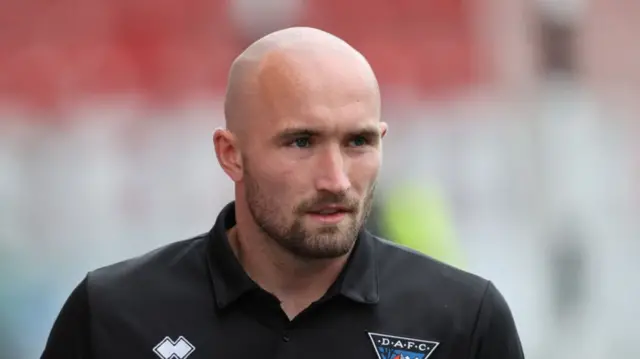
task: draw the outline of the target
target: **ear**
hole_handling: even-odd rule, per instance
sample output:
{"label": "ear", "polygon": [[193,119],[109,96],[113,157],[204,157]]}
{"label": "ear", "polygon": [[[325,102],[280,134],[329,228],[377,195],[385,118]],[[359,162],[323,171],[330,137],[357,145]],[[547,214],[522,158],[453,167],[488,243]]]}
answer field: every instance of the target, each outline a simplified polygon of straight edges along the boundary
{"label": "ear", "polygon": [[384,138],[388,131],[388,124],[384,122],[380,122],[379,126],[380,126],[381,139],[382,138]]}
{"label": "ear", "polygon": [[242,157],[241,154],[236,136],[228,130],[219,128],[214,131],[213,136],[213,140],[216,156],[221,167],[224,171],[235,183],[242,179],[243,171]]}

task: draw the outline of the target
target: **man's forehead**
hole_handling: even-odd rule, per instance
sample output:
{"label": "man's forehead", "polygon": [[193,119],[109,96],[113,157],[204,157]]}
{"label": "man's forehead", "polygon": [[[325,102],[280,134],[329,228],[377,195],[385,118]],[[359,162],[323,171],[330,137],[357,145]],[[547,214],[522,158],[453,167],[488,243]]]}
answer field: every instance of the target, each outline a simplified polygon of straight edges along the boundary
{"label": "man's forehead", "polygon": [[345,69],[310,68],[304,69],[282,66],[272,70],[264,70],[257,78],[258,91],[260,99],[266,110],[271,110],[276,112],[291,111],[307,112],[311,115],[328,110],[334,110],[356,105],[368,104],[375,107],[377,89],[374,81],[365,78],[361,74],[345,72]]}
{"label": "man's forehead", "polygon": [[291,102],[287,101],[280,106],[275,106],[267,110],[265,114],[269,119],[269,125],[275,127],[307,126],[338,129],[347,127],[360,126],[363,124],[379,122],[379,108],[373,96],[367,95],[361,96],[357,94],[345,94],[345,96],[338,98],[334,98],[330,95],[326,96],[311,96],[308,98],[300,98],[299,101]]}
{"label": "man's forehead", "polygon": [[[358,131],[363,127],[374,128],[379,121],[379,95],[374,76],[366,74],[362,69],[349,71],[331,59],[318,55],[309,57],[306,53],[294,55],[274,52],[265,56],[254,78],[257,91],[256,102],[245,104],[251,107],[252,128],[255,136],[271,137],[276,133],[289,129],[305,129],[309,132],[328,135]],[[348,61],[342,65],[353,65],[353,61]]]}
{"label": "man's forehead", "polygon": [[380,118],[379,106],[374,95],[370,94],[345,93],[342,97],[337,98],[330,95],[326,96],[317,96],[299,97],[294,100],[290,98],[272,98],[271,103],[262,103],[259,111],[255,111],[256,128],[263,130],[271,130],[292,127],[302,127],[322,129],[322,132],[337,131],[342,131],[367,125],[372,126],[379,122]]}

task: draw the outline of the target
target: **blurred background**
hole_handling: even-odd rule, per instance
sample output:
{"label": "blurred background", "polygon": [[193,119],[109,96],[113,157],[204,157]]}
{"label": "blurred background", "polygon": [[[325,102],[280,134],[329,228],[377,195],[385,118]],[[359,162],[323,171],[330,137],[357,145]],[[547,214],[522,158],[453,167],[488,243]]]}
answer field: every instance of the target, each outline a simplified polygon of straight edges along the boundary
{"label": "blurred background", "polygon": [[636,139],[640,131],[640,2],[596,0],[110,0],[1,0],[0,23],[0,359],[38,358],[61,304],[87,271],[209,230],[220,208],[232,198],[232,184],[218,167],[211,141],[212,129],[223,124],[221,104],[229,63],[245,46],[268,32],[293,25],[308,25],[327,30],[347,40],[369,59],[380,80],[384,101],[384,119],[390,123],[376,207],[369,224],[373,231],[494,281],[511,305],[528,358],[640,358],[640,260],[640,144]]}

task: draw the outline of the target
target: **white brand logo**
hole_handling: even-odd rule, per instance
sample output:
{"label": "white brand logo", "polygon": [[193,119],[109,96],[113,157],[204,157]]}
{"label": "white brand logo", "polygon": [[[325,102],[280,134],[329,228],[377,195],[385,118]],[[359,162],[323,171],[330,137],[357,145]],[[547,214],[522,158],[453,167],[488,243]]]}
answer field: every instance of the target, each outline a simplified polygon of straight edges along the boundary
{"label": "white brand logo", "polygon": [[181,336],[175,341],[166,336],[153,350],[160,358],[165,359],[185,359],[196,349],[193,345],[182,336]]}

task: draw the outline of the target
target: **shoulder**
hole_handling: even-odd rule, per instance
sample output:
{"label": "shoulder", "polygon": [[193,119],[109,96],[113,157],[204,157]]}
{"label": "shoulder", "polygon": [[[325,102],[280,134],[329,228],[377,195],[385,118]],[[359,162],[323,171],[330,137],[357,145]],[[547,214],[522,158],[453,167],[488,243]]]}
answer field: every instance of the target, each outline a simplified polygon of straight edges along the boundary
{"label": "shoulder", "polygon": [[206,275],[206,251],[205,247],[207,236],[201,235],[196,237],[171,243],[136,257],[130,258],[89,272],[87,276],[87,288],[90,299],[100,298],[108,301],[142,294],[159,294],[164,290],[175,290],[175,284],[180,282],[182,278],[195,278]]}
{"label": "shoulder", "polygon": [[464,301],[468,305],[479,305],[490,285],[490,281],[478,275],[463,270],[437,260],[429,256],[379,237],[374,237],[376,262],[379,281],[381,289],[400,295],[414,294],[422,297],[437,298],[445,302],[452,303]]}

